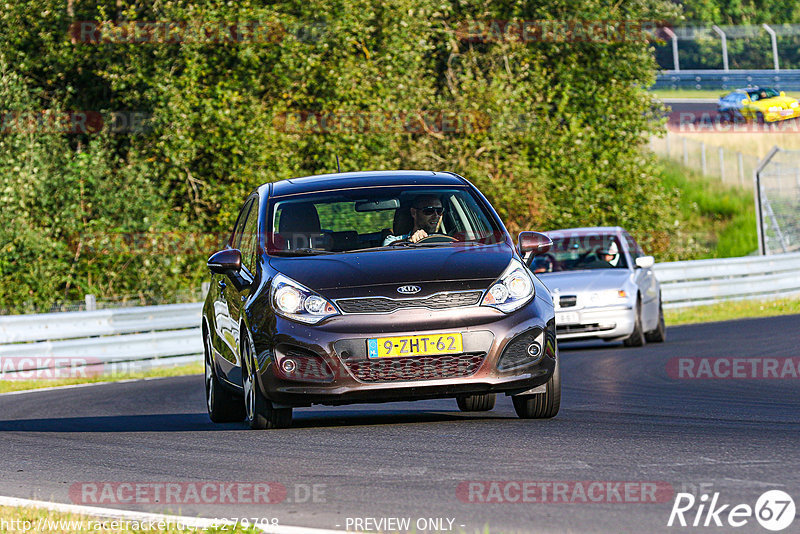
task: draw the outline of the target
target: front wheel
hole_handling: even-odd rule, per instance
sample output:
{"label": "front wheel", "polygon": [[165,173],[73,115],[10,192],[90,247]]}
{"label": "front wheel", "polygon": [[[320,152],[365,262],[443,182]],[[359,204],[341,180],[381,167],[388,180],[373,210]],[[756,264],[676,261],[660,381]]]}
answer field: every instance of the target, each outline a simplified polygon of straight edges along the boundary
{"label": "front wheel", "polygon": [[251,429],[267,429],[286,428],[290,426],[292,421],[292,408],[283,408],[277,409],[273,407],[271,402],[263,396],[258,385],[257,369],[252,349],[248,340],[245,337],[242,341],[243,348],[242,355],[245,418]]}
{"label": "front wheel", "polygon": [[623,341],[624,345],[630,347],[639,347],[645,345],[645,338],[642,325],[641,314],[641,299],[637,299],[637,302],[635,310],[635,323],[634,330],[628,338]]}
{"label": "front wheel", "polygon": [[461,411],[468,412],[488,411],[494,408],[496,398],[496,394],[476,394],[476,395],[457,396],[457,405]]}
{"label": "front wheel", "polygon": [[557,359],[553,374],[546,384],[546,392],[537,395],[517,396],[512,397],[513,406],[518,417],[525,419],[544,419],[554,417],[558,412],[560,407],[561,393],[561,387],[559,365],[559,361]]}
{"label": "front wheel", "polygon": [[205,389],[207,409],[210,418],[212,422],[217,423],[240,422],[245,418],[245,412],[243,403],[241,397],[234,394],[225,388],[221,383],[215,372],[211,349],[211,341],[210,337],[207,333],[204,345]]}
{"label": "front wheel", "polygon": [[666,338],[666,332],[664,316],[661,302],[659,302],[659,311],[658,324],[657,328],[652,331],[645,334],[646,342],[664,342]]}

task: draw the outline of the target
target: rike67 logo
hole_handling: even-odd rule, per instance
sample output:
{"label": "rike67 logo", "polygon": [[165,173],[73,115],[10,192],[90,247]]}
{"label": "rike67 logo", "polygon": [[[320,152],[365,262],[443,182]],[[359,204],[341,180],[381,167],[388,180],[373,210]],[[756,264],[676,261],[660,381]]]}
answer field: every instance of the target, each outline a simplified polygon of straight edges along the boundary
{"label": "rike67 logo", "polygon": [[697,498],[692,493],[677,493],[668,521],[667,526],[718,527],[740,527],[748,524],[753,516],[763,528],[772,531],[780,531],[789,527],[795,519],[796,508],[792,497],[785,492],[778,490],[771,490],[762,494],[757,500],[753,508],[748,504],[733,505],[720,502],[720,493],[716,492],[711,496],[704,494]]}

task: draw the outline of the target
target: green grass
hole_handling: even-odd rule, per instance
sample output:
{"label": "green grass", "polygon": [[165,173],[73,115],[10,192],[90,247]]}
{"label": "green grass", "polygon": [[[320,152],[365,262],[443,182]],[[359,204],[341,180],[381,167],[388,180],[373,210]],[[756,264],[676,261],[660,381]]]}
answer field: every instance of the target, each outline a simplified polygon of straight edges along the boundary
{"label": "green grass", "polygon": [[[5,522],[2,532],[56,532],[66,534],[84,534],[91,531],[112,534],[151,534],[155,532],[170,534],[184,534],[188,532],[227,533],[238,534],[262,532],[253,528],[244,529],[239,525],[222,526],[218,528],[200,529],[187,528],[179,529],[174,523],[168,528],[134,528],[138,522],[134,520],[117,520],[79,514],[58,512],[41,508],[0,506],[0,522]],[[114,527],[113,521],[118,521],[117,528],[96,528],[104,526]],[[60,525],[52,523],[61,521]],[[102,525],[97,524],[102,521]]]}
{"label": "green grass", "polygon": [[651,92],[660,99],[679,98],[717,98],[730,92],[725,90],[700,90],[682,89],[680,90],[652,90]]}
{"label": "green grass", "polygon": [[763,301],[731,301],[711,305],[690,308],[665,310],[665,323],[670,326],[748,318],[767,317],[785,315],[800,314],[800,298],[794,297]]}
{"label": "green grass", "polygon": [[141,372],[115,374],[111,375],[99,375],[94,377],[84,378],[19,380],[13,379],[0,379],[0,393],[68,385],[136,379],[202,374],[204,370],[202,361],[193,364],[171,367],[161,367]]}
{"label": "green grass", "polygon": [[746,256],[757,250],[757,233],[752,192],[721,184],[717,181],[703,177],[697,173],[673,161],[663,159],[662,164],[661,180],[667,188],[677,191],[679,198],[675,231],[670,244],[670,260],[682,260]]}

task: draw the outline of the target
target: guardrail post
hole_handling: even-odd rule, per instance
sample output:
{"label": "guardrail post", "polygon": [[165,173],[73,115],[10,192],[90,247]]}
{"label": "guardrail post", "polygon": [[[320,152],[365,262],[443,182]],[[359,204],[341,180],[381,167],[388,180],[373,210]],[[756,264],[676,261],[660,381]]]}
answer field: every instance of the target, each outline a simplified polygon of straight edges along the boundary
{"label": "guardrail post", "polygon": [[701,142],[701,163],[702,175],[705,176],[707,175],[706,151],[706,146],[704,142]]}
{"label": "guardrail post", "polygon": [[94,311],[97,309],[96,304],[96,299],[95,295],[91,294],[86,294],[85,299],[86,311]]}
{"label": "guardrail post", "polygon": [[723,71],[729,71],[728,51],[727,46],[727,39],[726,35],[722,29],[718,25],[713,25],[712,29],[720,36],[721,40],[723,60]]}
{"label": "guardrail post", "polygon": [[689,162],[688,153],[687,142],[687,138],[683,137],[682,140],[683,162],[684,166],[688,167]]}
{"label": "guardrail post", "polygon": [[719,160],[720,172],[721,182],[725,183],[725,177],[724,154],[724,150],[723,146],[718,148]]}
{"label": "guardrail post", "polygon": [[779,61],[776,32],[769,26],[765,22],[762,26],[769,34],[771,39],[773,55],[774,70],[779,72]]}
{"label": "guardrail post", "polygon": [[743,159],[743,155],[741,152],[737,152],[738,160],[739,182],[740,187],[744,188],[744,172]]}
{"label": "guardrail post", "polygon": [[210,282],[206,281],[201,284],[201,292],[204,298],[208,294],[210,287]]}

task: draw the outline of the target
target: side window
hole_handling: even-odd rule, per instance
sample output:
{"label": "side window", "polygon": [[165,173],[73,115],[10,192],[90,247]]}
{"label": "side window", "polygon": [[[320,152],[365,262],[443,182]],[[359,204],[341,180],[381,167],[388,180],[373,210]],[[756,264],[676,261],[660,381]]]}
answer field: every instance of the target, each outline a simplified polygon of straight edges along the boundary
{"label": "side window", "polygon": [[253,203],[251,199],[244,205],[239,215],[229,242],[231,248],[239,249],[241,243],[243,230],[248,213]]}
{"label": "side window", "polygon": [[258,226],[258,217],[259,211],[257,197],[252,203],[252,209],[250,209],[244,228],[240,248],[242,255],[242,263],[251,273],[255,273],[255,269],[257,264]]}
{"label": "side window", "polygon": [[645,255],[641,248],[639,246],[637,242],[627,233],[625,233],[624,236],[631,255],[634,260],[639,257],[641,257]]}

